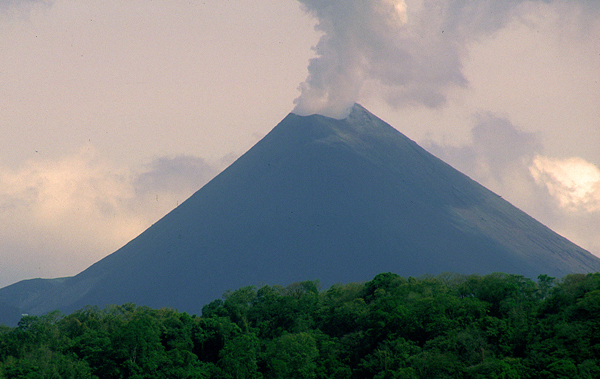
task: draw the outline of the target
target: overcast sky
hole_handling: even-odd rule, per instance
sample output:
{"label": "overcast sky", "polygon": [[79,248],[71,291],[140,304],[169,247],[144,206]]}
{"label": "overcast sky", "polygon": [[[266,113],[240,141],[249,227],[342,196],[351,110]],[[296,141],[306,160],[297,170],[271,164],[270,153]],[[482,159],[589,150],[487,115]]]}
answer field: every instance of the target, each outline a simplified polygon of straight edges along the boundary
{"label": "overcast sky", "polygon": [[28,278],[72,276],[126,243],[180,203],[249,148],[291,111],[301,114],[319,113],[340,118],[351,103],[358,102],[419,144],[561,234],[600,256],[600,2],[594,0],[530,1],[463,0],[225,1],[0,0],[0,271],[0,287]]}

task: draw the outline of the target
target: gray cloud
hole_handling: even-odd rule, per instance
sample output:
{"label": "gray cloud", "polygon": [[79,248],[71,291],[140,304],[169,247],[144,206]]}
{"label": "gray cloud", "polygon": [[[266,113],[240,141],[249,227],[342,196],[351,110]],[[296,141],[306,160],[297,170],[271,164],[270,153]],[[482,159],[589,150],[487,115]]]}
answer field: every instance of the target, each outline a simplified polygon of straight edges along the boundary
{"label": "gray cloud", "polygon": [[146,218],[156,220],[162,217],[168,212],[180,204],[207,183],[225,167],[221,162],[210,163],[199,157],[181,155],[174,157],[159,157],[146,164],[141,171],[133,176],[132,185],[134,193],[127,205],[131,212],[141,209],[146,213]]}
{"label": "gray cloud", "polygon": [[0,232],[0,252],[0,267],[4,267],[0,281],[0,287],[9,284],[17,278],[43,277],[73,275],[126,243],[186,199],[216,175],[231,158],[212,163],[194,156],[159,157],[137,170],[121,166],[99,157],[94,148],[88,145],[82,148],[79,153],[55,160],[30,161],[15,170],[0,165],[0,224],[4,225]]}
{"label": "gray cloud", "polygon": [[[310,61],[308,68],[309,74],[306,81],[300,85],[301,95],[296,101],[295,112],[301,114],[320,113],[328,116],[343,117],[350,105],[371,93],[383,97],[389,105],[396,108],[411,105],[422,105],[432,108],[440,107],[446,103],[448,89],[466,87],[468,82],[462,71],[462,60],[465,56],[467,43],[492,34],[503,27],[518,12],[518,6],[527,0],[517,0],[500,2],[492,0],[458,0],[411,2],[405,4],[403,0],[383,0],[328,2],[317,0],[299,0],[306,12],[318,19],[316,29],[324,33],[315,48],[316,57]],[[378,88],[369,92],[369,86]]]}
{"label": "gray cloud", "polygon": [[597,254],[600,253],[600,243],[596,237],[597,227],[600,223],[600,169],[581,158],[576,157],[563,159],[545,157],[539,134],[522,131],[507,119],[490,113],[485,113],[477,116],[477,122],[471,131],[471,142],[467,145],[459,147],[442,145],[429,141],[422,144],[430,152],[486,187],[501,195],[507,200],[530,215],[559,233]]}
{"label": "gray cloud", "polygon": [[459,147],[439,145],[430,141],[424,144],[430,152],[462,171],[476,176],[476,180],[489,184],[491,180],[501,182],[505,171],[521,167],[526,170],[533,157],[542,149],[538,135],[534,133],[522,132],[507,119],[488,112],[477,116],[477,122],[471,131],[472,141],[470,145]]}
{"label": "gray cloud", "polygon": [[484,159],[487,165],[493,169],[491,174],[512,167],[516,162],[521,163],[530,160],[541,149],[541,145],[538,135],[518,130],[508,119],[496,116],[490,113],[477,115],[478,121],[476,125],[472,130],[473,146],[476,156],[480,159]]}
{"label": "gray cloud", "polygon": [[142,193],[167,192],[194,192],[200,188],[215,176],[219,171],[214,165],[207,163],[204,159],[197,157],[180,155],[176,157],[163,157],[157,158],[146,166],[146,171],[139,174],[134,181],[134,186]]}
{"label": "gray cloud", "polygon": [[471,143],[460,147],[440,145],[430,141],[423,144],[430,152],[489,189],[501,195],[513,204],[539,220],[555,219],[548,204],[553,203],[550,195],[539,191],[539,187],[530,173],[529,168],[536,154],[542,151],[540,139],[537,134],[522,131],[507,119],[490,113],[476,115],[477,122],[471,131]]}
{"label": "gray cloud", "polygon": [[0,11],[5,12],[9,11],[9,10],[18,12],[23,13],[23,12],[27,13],[31,10],[33,6],[39,5],[44,6],[51,6],[54,2],[54,0],[0,0]]}

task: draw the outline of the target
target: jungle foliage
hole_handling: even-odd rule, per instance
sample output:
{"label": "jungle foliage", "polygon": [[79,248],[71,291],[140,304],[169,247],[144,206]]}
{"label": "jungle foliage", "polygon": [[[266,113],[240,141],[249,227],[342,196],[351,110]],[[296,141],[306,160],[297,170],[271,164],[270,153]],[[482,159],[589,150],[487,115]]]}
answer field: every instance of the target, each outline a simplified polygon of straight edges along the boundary
{"label": "jungle foliage", "polygon": [[244,287],[228,293],[204,307],[201,317],[168,309],[152,309],[128,304],[103,308],[87,307],[66,316],[54,311],[42,316],[23,316],[17,327],[0,326],[0,378],[349,378],[591,378],[600,378],[600,273],[570,275],[558,280],[542,274],[536,282],[521,276],[498,273],[484,276],[445,274],[436,277],[406,278],[390,273],[381,273],[369,282],[333,286],[321,291],[318,281],[306,281],[286,286]]}

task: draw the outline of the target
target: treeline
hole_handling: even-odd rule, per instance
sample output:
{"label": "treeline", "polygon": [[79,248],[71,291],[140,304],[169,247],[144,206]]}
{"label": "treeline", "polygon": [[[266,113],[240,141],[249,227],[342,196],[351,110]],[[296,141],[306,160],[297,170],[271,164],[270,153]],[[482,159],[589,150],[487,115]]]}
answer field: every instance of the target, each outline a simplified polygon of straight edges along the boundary
{"label": "treeline", "polygon": [[193,316],[170,309],[152,309],[128,304],[104,308],[88,307],[65,316],[56,311],[40,317],[24,316],[15,328],[0,326],[0,378],[379,378],[600,378],[600,274],[569,275],[559,280],[543,275],[536,282],[518,275],[494,274],[484,276],[445,274],[436,277],[406,278],[384,272],[368,282],[333,286],[321,292],[317,281],[307,281],[286,286],[244,287],[226,294],[204,307],[201,316]]}

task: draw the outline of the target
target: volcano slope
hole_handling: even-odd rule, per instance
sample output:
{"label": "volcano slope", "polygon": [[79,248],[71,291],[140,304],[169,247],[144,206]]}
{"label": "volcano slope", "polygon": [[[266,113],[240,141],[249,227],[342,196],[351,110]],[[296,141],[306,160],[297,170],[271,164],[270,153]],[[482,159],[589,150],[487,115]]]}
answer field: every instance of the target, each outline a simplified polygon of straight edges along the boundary
{"label": "volcano slope", "polygon": [[38,280],[20,282],[0,290],[1,307],[23,313],[38,314],[57,309],[68,312],[90,305],[119,304],[129,302],[152,307],[171,307],[191,313],[199,313],[203,305],[220,297],[225,291],[248,285],[284,284],[318,278],[324,286],[367,280],[382,272],[391,271],[404,276],[453,272],[464,274],[502,272],[536,278],[540,273],[560,277],[570,273],[600,271],[600,259],[555,233],[501,198],[424,150],[415,143],[359,105],[355,105],[347,119],[338,120],[317,115],[307,116],[289,115],[244,155],[178,207],[123,247],[75,276],[45,283]]}

